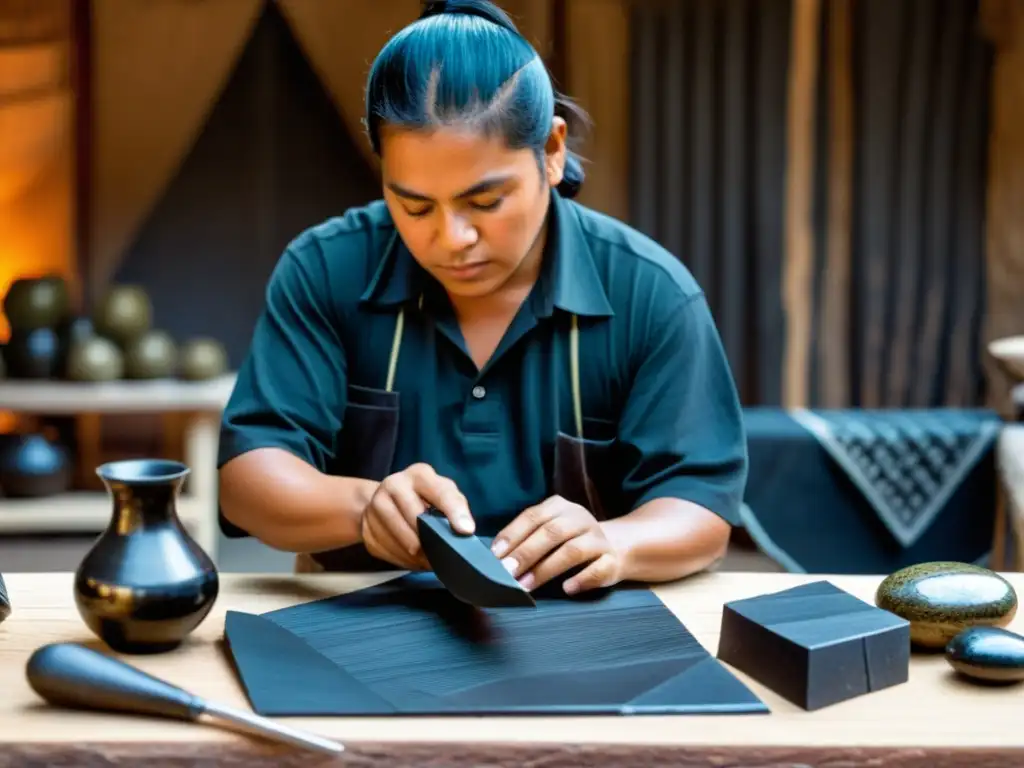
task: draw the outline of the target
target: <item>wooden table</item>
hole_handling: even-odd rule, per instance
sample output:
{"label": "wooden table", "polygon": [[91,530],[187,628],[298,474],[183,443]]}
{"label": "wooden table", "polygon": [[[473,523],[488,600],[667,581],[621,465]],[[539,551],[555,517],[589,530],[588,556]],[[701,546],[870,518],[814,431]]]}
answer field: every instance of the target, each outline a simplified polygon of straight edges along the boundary
{"label": "wooden table", "polygon": [[[14,611],[0,629],[0,765],[147,766],[286,766],[352,765],[465,766],[526,765],[548,768],[573,765],[628,766],[809,766],[893,768],[994,767],[1024,762],[1024,688],[978,687],[955,678],[941,656],[914,657],[909,682],[808,714],[737,672],[773,711],[768,715],[637,716],[631,717],[324,718],[288,720],[343,741],[348,751],[336,761],[287,748],[278,748],[212,727],[123,716],[55,710],[42,705],[24,680],[24,664],[35,647],[53,641],[92,641],[74,609],[70,574],[6,574]],[[261,612],[385,581],[391,575],[232,576],[224,576],[221,597],[212,614],[185,646],[167,655],[132,659],[138,666],[206,697],[247,708],[245,698],[218,644],[226,609]],[[711,573],[655,590],[712,654],[716,649],[722,603],[821,578],[790,574]],[[830,581],[870,601],[879,578],[841,575]],[[1024,587],[1024,574],[1009,575],[1018,590]],[[1024,631],[1024,615],[1015,626]]]}

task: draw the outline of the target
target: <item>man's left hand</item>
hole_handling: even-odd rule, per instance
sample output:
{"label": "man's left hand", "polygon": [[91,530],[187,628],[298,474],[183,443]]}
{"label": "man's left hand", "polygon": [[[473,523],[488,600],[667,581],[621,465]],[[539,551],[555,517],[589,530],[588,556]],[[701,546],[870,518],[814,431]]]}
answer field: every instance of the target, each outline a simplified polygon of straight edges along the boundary
{"label": "man's left hand", "polygon": [[569,595],[597,588],[611,586],[621,580],[622,564],[621,557],[608,540],[601,525],[587,509],[556,495],[533,507],[526,509],[495,537],[492,544],[492,551],[503,560],[505,566],[526,590],[531,591],[577,566],[588,564],[581,572],[566,581],[562,588]]}

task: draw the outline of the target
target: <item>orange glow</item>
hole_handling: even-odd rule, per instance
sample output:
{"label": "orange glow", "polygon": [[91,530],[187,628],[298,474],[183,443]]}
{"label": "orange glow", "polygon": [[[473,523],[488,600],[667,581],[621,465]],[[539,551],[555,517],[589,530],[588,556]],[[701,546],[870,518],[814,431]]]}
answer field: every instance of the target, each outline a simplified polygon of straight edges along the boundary
{"label": "orange glow", "polygon": [[[72,196],[70,147],[64,147],[38,175],[34,184],[17,197],[0,206],[0,296],[5,296],[10,285],[16,278],[41,276],[45,274],[59,274],[68,279],[74,292],[76,276],[72,273]],[[9,327],[5,318],[0,312],[0,340],[5,341],[9,338]]]}

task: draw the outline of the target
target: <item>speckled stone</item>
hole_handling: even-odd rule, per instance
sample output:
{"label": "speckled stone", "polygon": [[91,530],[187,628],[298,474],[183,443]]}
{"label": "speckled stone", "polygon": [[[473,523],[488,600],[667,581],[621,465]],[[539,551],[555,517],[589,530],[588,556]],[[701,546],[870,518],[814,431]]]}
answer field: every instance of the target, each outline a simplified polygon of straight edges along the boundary
{"label": "speckled stone", "polygon": [[920,647],[942,649],[962,630],[975,626],[1007,626],[1017,611],[1017,596],[1012,585],[998,574],[988,569],[966,563],[940,561],[917,564],[897,571],[885,578],[876,591],[875,601],[877,606],[911,622],[911,642]]}
{"label": "speckled stone", "polygon": [[950,641],[946,648],[946,659],[955,670],[965,676],[987,682],[1010,683],[1024,680],[1024,637],[999,627],[971,627],[961,632]]}

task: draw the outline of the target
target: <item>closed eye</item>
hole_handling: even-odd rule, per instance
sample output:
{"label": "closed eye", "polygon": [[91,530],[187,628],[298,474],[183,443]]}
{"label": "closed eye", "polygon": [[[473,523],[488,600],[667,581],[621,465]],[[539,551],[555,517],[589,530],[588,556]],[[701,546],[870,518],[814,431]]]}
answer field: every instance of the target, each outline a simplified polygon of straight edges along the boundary
{"label": "closed eye", "polygon": [[489,203],[477,203],[473,202],[469,204],[474,209],[482,211],[492,211],[498,209],[504,201],[504,198],[499,198]]}

